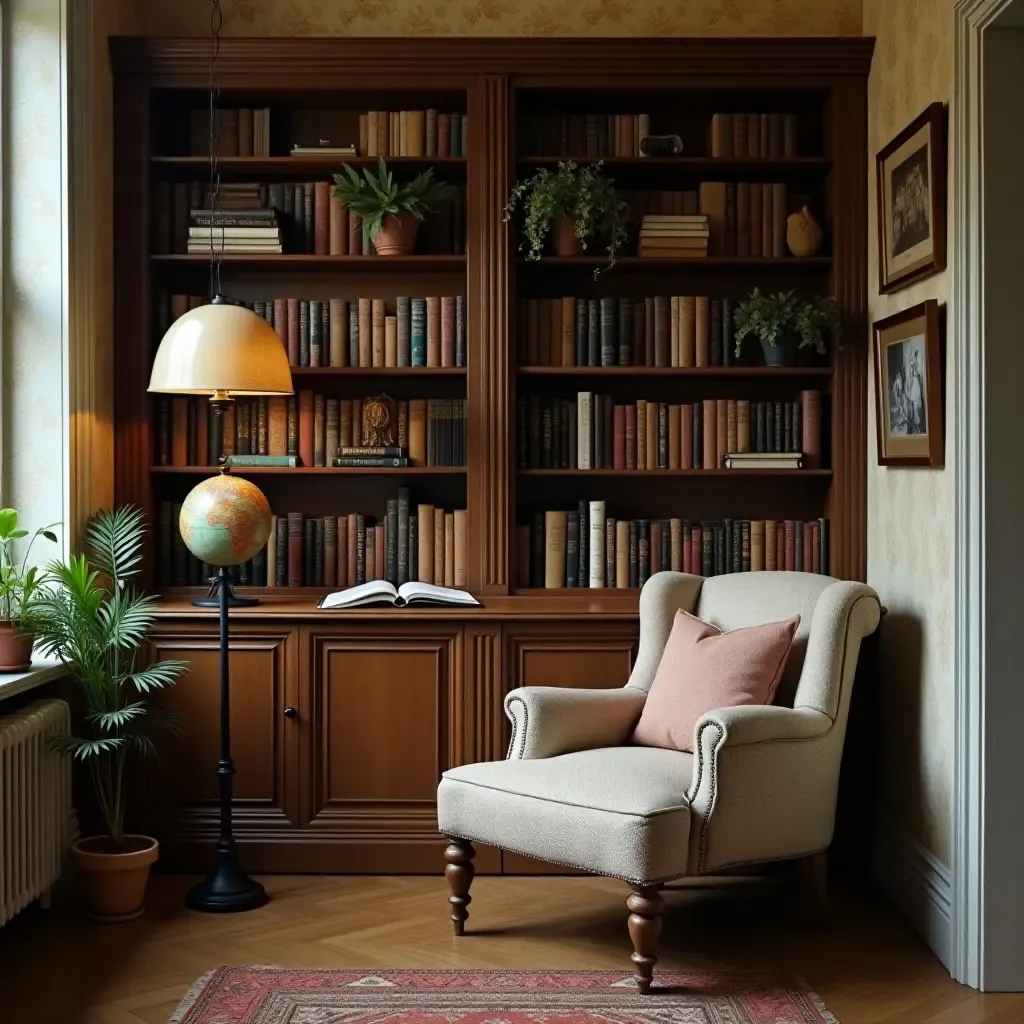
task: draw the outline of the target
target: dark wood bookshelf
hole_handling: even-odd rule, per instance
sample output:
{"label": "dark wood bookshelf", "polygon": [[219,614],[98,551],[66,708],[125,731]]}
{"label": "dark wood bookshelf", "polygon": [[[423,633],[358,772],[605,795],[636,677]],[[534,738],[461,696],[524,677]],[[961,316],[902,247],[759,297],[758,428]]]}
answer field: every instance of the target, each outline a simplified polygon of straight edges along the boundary
{"label": "dark wood bookshelf", "polygon": [[[307,476],[392,476],[396,477],[411,476],[423,477],[434,476],[464,476],[467,471],[465,467],[429,467],[415,466],[403,467],[381,466],[346,467],[289,467],[273,466],[243,467],[239,466],[230,468],[230,474],[240,476],[264,475]],[[152,475],[207,476],[220,472],[220,467],[183,466],[151,466],[150,471]]]}
{"label": "dark wood bookshelf", "polygon": [[[468,258],[464,255],[445,254],[404,256],[318,255],[306,254],[223,253],[219,258],[222,263],[280,270],[298,271],[324,269],[347,269],[385,273],[392,272],[406,272],[457,271],[464,270]],[[150,260],[156,266],[198,265],[209,266],[209,254],[152,254]]]}
{"label": "dark wood bookshelf", "polygon": [[464,367],[353,367],[319,366],[317,367],[291,367],[292,377],[323,377],[328,378],[339,377],[415,379],[465,378],[468,370]]}
{"label": "dark wood bookshelf", "polygon": [[[291,176],[302,178],[307,176],[337,172],[344,163],[354,167],[377,167],[377,157],[304,155],[300,156],[240,157],[219,157],[217,163],[223,177],[241,177],[264,176],[276,178]],[[169,171],[188,172],[196,177],[204,179],[208,176],[209,160],[207,156],[157,156],[151,158],[153,169],[158,172]],[[390,157],[385,158],[387,165],[418,172],[431,167],[457,169],[466,167],[465,157]]]}
{"label": "dark wood bookshelf", "polygon": [[592,469],[545,469],[519,469],[518,474],[525,477],[606,477],[639,478],[702,477],[708,478],[777,477],[831,478],[833,474],[831,469],[699,469],[662,469],[640,470]]}
{"label": "dark wood bookshelf", "polygon": [[679,272],[710,273],[730,271],[754,271],[791,273],[806,271],[825,271],[831,268],[833,261],[831,256],[769,258],[765,257],[737,257],[733,256],[686,258],[644,257],[625,255],[617,256],[614,265],[608,268],[608,256],[585,255],[576,257],[544,256],[537,260],[519,259],[517,263],[520,270],[581,269],[607,268],[604,273],[627,272],[632,274],[644,272]]}
{"label": "dark wood bookshelf", "polygon": [[625,378],[702,378],[739,379],[752,378],[782,380],[797,378],[830,378],[834,372],[832,366],[778,367],[730,365],[726,366],[693,367],[635,366],[594,367],[590,366],[521,366],[516,370],[519,375],[530,377],[570,377]]}
{"label": "dark wood bookshelf", "polygon": [[650,168],[670,168],[685,171],[699,171],[711,174],[722,171],[757,174],[770,172],[777,174],[797,173],[811,171],[826,172],[831,169],[833,162],[830,157],[740,158],[700,156],[630,157],[556,156],[526,155],[517,157],[517,163],[526,166],[542,166],[555,167],[560,163],[570,161],[578,165],[601,163],[603,168],[611,172],[619,169]]}

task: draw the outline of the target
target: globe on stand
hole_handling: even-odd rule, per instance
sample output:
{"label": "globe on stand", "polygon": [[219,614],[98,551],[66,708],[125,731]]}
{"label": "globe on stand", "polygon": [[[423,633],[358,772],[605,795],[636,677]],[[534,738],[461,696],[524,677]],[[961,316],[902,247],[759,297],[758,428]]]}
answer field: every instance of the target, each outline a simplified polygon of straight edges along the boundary
{"label": "globe on stand", "polygon": [[[261,490],[248,480],[224,473],[203,481],[190,491],[182,505],[179,521],[180,533],[187,548],[202,562],[219,567],[237,566],[249,560],[263,548],[269,537],[272,521],[270,505]],[[217,601],[212,592],[210,597],[201,602],[216,607]],[[232,598],[232,603],[249,603],[238,598]]]}

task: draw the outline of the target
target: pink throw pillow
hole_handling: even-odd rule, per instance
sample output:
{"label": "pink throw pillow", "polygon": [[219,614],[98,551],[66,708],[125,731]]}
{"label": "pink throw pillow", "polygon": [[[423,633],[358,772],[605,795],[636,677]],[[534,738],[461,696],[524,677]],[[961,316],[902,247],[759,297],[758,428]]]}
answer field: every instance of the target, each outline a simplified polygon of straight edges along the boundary
{"label": "pink throw pillow", "polygon": [[692,752],[696,722],[706,713],[722,707],[769,704],[773,700],[800,620],[798,616],[787,620],[737,629],[726,633],[682,610],[678,610],[639,721],[633,735],[633,743]]}

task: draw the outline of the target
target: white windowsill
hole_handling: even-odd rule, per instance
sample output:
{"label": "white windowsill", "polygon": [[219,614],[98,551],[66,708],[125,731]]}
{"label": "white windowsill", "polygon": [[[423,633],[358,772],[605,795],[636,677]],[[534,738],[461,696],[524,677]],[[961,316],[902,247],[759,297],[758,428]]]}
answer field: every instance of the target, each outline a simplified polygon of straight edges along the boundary
{"label": "white windowsill", "polygon": [[30,668],[22,672],[0,673],[0,701],[4,700],[50,682],[63,676],[66,671],[63,665],[57,660],[40,660],[34,660]]}

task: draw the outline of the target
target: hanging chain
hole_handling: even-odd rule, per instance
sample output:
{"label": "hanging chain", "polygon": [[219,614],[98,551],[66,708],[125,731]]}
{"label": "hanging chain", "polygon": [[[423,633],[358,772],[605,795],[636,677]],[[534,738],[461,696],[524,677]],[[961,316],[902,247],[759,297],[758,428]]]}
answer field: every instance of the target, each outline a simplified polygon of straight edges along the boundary
{"label": "hanging chain", "polygon": [[211,0],[211,47],[209,67],[209,161],[210,179],[209,183],[210,233],[210,300],[221,293],[221,256],[223,249],[223,239],[218,249],[216,236],[218,204],[220,188],[220,171],[218,161],[220,130],[220,89],[218,71],[218,60],[220,48],[220,36],[223,20],[220,0]]}

